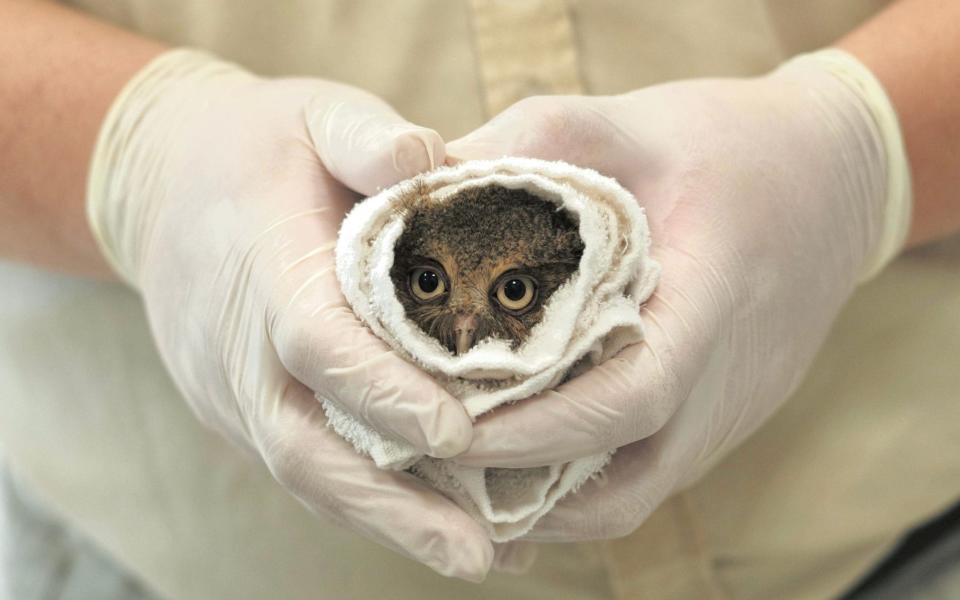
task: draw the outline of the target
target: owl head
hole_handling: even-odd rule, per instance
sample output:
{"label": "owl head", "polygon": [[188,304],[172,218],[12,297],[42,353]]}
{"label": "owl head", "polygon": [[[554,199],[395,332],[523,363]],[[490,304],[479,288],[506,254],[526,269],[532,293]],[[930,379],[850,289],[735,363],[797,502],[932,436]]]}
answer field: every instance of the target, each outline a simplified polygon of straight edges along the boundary
{"label": "owl head", "polygon": [[507,341],[513,349],[524,341],[532,329],[543,317],[545,304],[557,289],[577,270],[584,248],[576,222],[554,203],[539,198],[523,190],[496,186],[467,188],[440,202],[427,200],[423,194],[413,193],[401,203],[400,211],[406,225],[394,248],[394,263],[390,273],[398,298],[408,318],[452,353],[462,354],[484,339],[495,338]]}

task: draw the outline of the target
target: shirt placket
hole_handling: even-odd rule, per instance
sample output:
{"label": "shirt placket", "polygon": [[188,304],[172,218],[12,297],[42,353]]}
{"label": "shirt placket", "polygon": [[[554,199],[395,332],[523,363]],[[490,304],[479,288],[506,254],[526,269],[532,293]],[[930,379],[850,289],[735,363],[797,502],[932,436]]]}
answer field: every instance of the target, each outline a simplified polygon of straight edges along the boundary
{"label": "shirt placket", "polygon": [[564,0],[470,0],[472,24],[487,117],[492,116],[524,97],[545,94],[579,94],[583,92],[578,63],[574,32],[569,7]]}

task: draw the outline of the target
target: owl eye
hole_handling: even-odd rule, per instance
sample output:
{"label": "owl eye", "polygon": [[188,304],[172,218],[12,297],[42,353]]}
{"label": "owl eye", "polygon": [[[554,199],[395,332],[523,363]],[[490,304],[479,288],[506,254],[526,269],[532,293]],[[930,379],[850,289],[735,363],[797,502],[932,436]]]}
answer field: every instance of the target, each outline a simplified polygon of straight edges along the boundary
{"label": "owl eye", "polygon": [[418,267],[411,270],[410,275],[409,284],[411,291],[416,298],[421,301],[429,301],[441,297],[446,291],[446,284],[443,276],[437,269],[430,267]]}
{"label": "owl eye", "polygon": [[501,306],[511,312],[521,312],[533,305],[537,290],[536,283],[530,276],[512,274],[501,278],[495,288],[495,296]]}

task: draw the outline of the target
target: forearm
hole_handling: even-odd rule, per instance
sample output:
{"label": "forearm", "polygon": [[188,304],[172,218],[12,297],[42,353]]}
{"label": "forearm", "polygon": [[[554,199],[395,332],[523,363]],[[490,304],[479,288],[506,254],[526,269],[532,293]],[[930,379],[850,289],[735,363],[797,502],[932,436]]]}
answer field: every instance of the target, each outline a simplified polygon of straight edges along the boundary
{"label": "forearm", "polygon": [[901,0],[840,40],[838,46],[857,56],[877,77],[885,87],[898,113],[912,173],[914,205],[908,245],[916,245],[960,231],[960,78],[956,77],[960,69],[960,3],[947,0]]}
{"label": "forearm", "polygon": [[110,273],[88,228],[84,207],[86,178],[93,146],[102,121],[114,97],[136,71],[164,49],[162,45],[108,25],[52,3],[27,0],[0,0],[0,133],[0,257],[24,261],[46,267],[83,274],[106,276]]}

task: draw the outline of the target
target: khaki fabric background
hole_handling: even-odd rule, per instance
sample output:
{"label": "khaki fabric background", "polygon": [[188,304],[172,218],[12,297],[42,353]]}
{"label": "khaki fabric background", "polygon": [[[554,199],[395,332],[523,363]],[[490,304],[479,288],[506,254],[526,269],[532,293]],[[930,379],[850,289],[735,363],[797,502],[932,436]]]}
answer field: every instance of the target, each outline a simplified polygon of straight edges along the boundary
{"label": "khaki fabric background", "polygon": [[[267,473],[196,423],[162,369],[136,295],[118,286],[70,279],[12,265],[0,266],[0,438],[12,462],[34,491],[157,590],[170,598],[480,598],[809,599],[834,597],[886,553],[904,531],[960,499],[960,242],[959,237],[906,255],[859,291],[842,315],[803,388],[769,424],[692,488],[671,500],[634,534],[618,541],[545,547],[538,565],[526,576],[493,575],[481,587],[446,579],[310,514],[273,484]],[[374,1],[82,0],[74,4],[93,14],[170,42],[204,47],[266,75],[312,75],[353,83],[383,96],[409,119],[436,128],[447,140],[462,135],[522,96],[549,93],[615,93],[679,77],[759,75],[794,53],[825,45],[881,7],[879,1],[685,0],[674,2],[435,0]]]}

